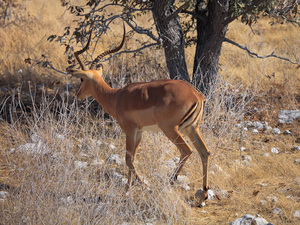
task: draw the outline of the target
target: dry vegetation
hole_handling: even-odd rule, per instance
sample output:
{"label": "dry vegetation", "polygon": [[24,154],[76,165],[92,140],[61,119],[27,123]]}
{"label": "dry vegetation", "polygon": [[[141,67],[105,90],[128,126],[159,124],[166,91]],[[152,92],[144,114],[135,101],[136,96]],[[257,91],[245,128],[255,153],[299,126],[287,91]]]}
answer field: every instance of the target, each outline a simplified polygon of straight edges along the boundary
{"label": "dry vegetation", "polygon": [[[40,58],[44,53],[58,69],[64,70],[67,66],[63,48],[56,43],[47,43],[47,36],[56,33],[61,33],[64,27],[72,21],[71,16],[65,14],[58,1],[39,1],[33,0],[27,2],[25,11],[31,15],[23,21],[0,27],[0,191],[6,191],[10,194],[0,202],[0,224],[121,224],[125,222],[132,224],[228,224],[235,219],[245,214],[259,214],[273,224],[298,224],[299,220],[293,217],[293,210],[300,210],[300,166],[293,161],[300,158],[300,152],[291,151],[294,146],[299,145],[300,125],[299,120],[289,125],[279,125],[276,118],[281,109],[299,109],[299,71],[296,66],[276,59],[263,60],[250,58],[245,52],[225,42],[221,58],[222,69],[219,85],[215,94],[207,97],[207,107],[201,128],[204,139],[212,152],[209,179],[211,190],[228,190],[228,197],[220,197],[208,202],[205,208],[194,207],[195,194],[202,184],[202,175],[199,157],[196,152],[191,156],[183,170],[183,174],[189,177],[190,191],[184,191],[179,184],[172,187],[168,184],[169,169],[166,162],[178,155],[174,146],[163,135],[149,132],[144,134],[137,160],[137,168],[149,183],[151,192],[137,185],[126,196],[122,182],[113,175],[117,172],[127,178],[127,168],[123,163],[122,166],[99,163],[111,154],[125,155],[124,135],[114,120],[105,114],[93,100],[80,104],[73,98],[77,81],[38,66],[24,64],[24,58]],[[299,52],[299,29],[289,25],[275,25],[271,27],[264,20],[253,26],[253,31],[237,22],[230,26],[228,36],[262,55],[274,51],[278,54],[291,58]],[[166,73],[161,50],[148,50],[143,55],[131,56],[122,56],[105,63],[106,78],[114,86],[122,86],[128,82],[162,78]],[[279,127],[282,131],[289,129],[293,133],[287,136],[260,132],[256,134],[238,129],[235,124],[246,120],[267,122],[273,127]],[[240,165],[238,160],[245,154],[251,156],[252,160],[249,165]],[[110,45],[114,42],[109,33],[103,40],[102,46]],[[272,194],[278,198],[277,202],[270,200],[263,205],[259,203]],[[75,168],[74,161],[88,162],[84,169]],[[187,52],[188,63],[192,66],[193,49],[189,48]],[[272,214],[272,209],[277,207],[283,210],[281,215]],[[275,145],[281,152],[276,155],[269,152]],[[21,146],[27,143],[37,143],[30,146],[27,152]],[[66,83],[72,83],[72,87],[66,89]],[[29,153],[35,149],[39,149],[40,153]],[[262,153],[270,153],[270,157],[264,157]],[[239,150],[242,146],[246,148],[245,153]],[[128,46],[134,41],[129,39]],[[121,36],[117,32],[116,39]]]}

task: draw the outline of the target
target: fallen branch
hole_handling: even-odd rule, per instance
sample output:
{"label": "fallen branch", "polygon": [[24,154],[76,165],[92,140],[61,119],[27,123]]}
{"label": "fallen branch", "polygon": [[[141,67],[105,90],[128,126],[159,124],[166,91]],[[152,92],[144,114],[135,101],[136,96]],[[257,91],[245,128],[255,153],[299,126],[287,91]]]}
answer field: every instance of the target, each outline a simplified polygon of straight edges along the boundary
{"label": "fallen branch", "polygon": [[271,54],[263,56],[258,55],[257,53],[253,52],[245,46],[243,46],[227,38],[224,38],[224,41],[234,45],[243,50],[247,51],[247,53],[248,53],[250,57],[254,58],[258,58],[263,59],[271,57],[277,58],[283,60],[284,60],[291,63],[292,64],[299,65],[299,63],[298,62],[294,62],[288,58],[282,57],[274,54],[274,52],[271,53]]}

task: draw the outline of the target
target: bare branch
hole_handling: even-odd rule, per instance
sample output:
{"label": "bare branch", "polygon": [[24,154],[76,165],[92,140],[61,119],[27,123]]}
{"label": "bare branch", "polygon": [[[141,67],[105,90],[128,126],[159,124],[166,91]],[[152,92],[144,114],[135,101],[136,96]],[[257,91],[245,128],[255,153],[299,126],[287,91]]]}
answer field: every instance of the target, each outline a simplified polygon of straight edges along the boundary
{"label": "bare branch", "polygon": [[273,51],[271,54],[263,56],[258,55],[257,53],[253,52],[246,47],[247,46],[242,46],[239,44],[227,38],[224,38],[224,41],[234,45],[243,50],[247,51],[247,53],[248,53],[250,57],[263,59],[271,57],[277,58],[291,63],[292,64],[299,65],[299,63],[298,62],[294,62],[287,58],[275,55]]}
{"label": "bare branch", "polygon": [[161,42],[160,38],[155,36],[150,30],[144,29],[140,27],[136,24],[134,25],[130,23],[127,19],[121,16],[118,16],[121,18],[126,22],[131,29],[140,34],[145,34],[151,38],[152,39],[159,43],[161,43]]}
{"label": "bare branch", "polygon": [[146,45],[134,50],[127,50],[121,51],[101,61],[98,62],[105,62],[117,56],[126,53],[124,54],[131,53],[136,53],[141,51],[147,48],[159,45],[159,43],[153,43]]}
{"label": "bare branch", "polygon": [[42,67],[47,68],[49,68],[57,72],[62,74],[67,75],[68,73],[55,68],[48,60],[43,61],[39,61],[34,59],[29,59],[36,63],[36,65],[40,65],[41,63]]}

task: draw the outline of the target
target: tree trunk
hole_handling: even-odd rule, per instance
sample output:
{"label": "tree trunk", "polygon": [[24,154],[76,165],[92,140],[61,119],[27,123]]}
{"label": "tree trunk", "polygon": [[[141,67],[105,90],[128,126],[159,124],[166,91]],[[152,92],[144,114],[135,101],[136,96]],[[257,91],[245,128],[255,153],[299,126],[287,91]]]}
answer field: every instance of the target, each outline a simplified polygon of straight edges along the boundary
{"label": "tree trunk", "polygon": [[165,55],[167,67],[169,71],[170,77],[172,79],[181,79],[190,82],[190,79],[187,70],[185,59],[184,49],[185,45],[183,34],[178,15],[174,14],[175,10],[173,5],[175,0],[153,0],[153,8],[152,12],[158,33],[163,42],[163,44]]}
{"label": "tree trunk", "polygon": [[222,44],[226,33],[227,28],[227,24],[224,24],[224,20],[228,14],[228,1],[208,1],[206,6],[206,1],[202,1],[198,0],[195,8],[197,27],[197,40],[193,71],[193,81],[195,85],[202,93],[207,94],[215,85],[218,73],[219,65],[219,59],[221,51]]}

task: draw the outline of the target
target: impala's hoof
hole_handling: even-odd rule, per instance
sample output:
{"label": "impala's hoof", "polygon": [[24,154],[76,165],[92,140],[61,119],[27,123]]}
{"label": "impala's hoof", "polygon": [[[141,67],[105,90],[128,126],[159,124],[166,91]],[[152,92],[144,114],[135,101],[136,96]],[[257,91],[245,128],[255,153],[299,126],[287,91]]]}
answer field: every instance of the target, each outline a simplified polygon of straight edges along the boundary
{"label": "impala's hoof", "polygon": [[174,185],[177,180],[177,175],[173,175],[175,176],[172,176],[169,180],[170,185]]}

